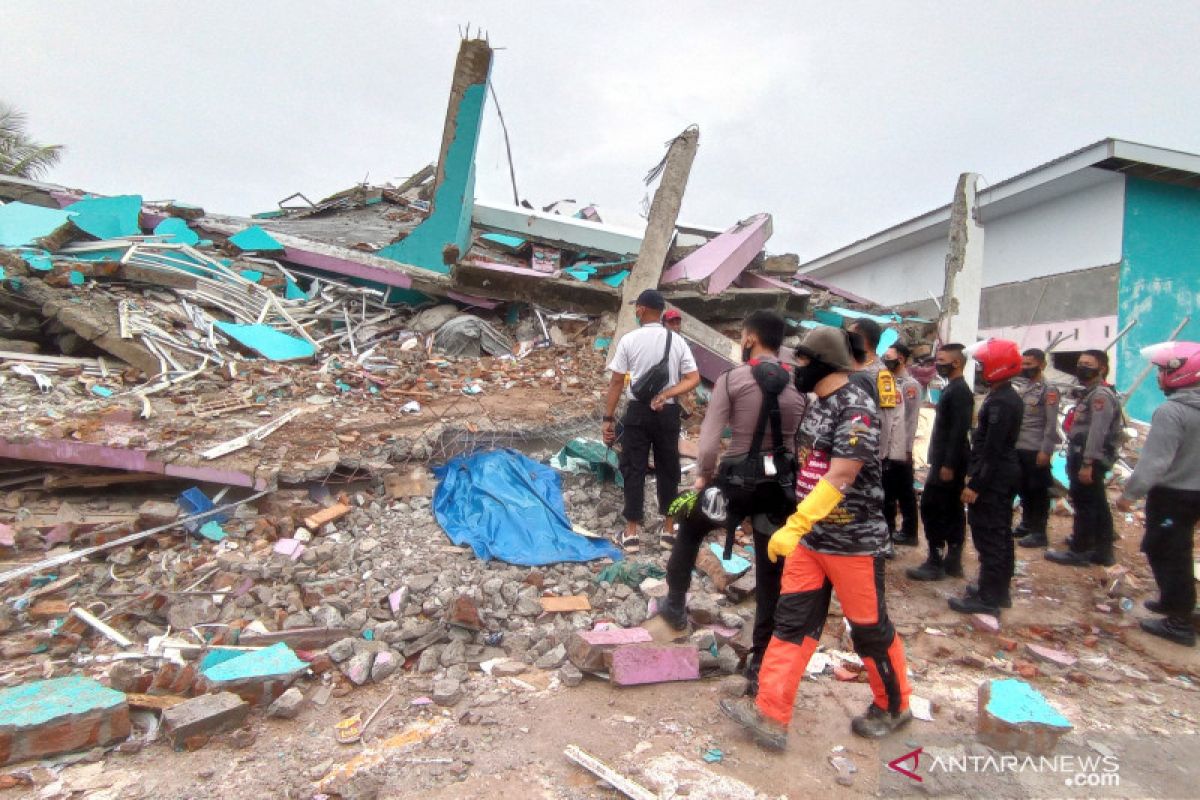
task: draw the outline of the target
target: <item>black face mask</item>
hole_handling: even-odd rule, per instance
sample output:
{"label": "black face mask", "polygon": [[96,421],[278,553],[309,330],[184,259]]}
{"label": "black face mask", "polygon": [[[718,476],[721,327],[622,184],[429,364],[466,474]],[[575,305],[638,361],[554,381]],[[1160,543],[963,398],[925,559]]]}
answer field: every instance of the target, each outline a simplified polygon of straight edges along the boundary
{"label": "black face mask", "polygon": [[1038,368],[1023,368],[1021,374],[1026,378],[1032,381],[1037,379],[1039,372]]}
{"label": "black face mask", "polygon": [[1099,369],[1090,366],[1080,365],[1076,367],[1075,372],[1076,377],[1082,382],[1086,383],[1096,378],[1099,374]]}
{"label": "black face mask", "polygon": [[747,363],[751,360],[752,347],[748,345],[743,345],[741,353],[741,357],[742,363]]}
{"label": "black face mask", "polygon": [[817,384],[824,378],[836,371],[833,367],[818,361],[812,361],[807,365],[795,368],[795,386],[798,391],[806,394],[814,391]]}
{"label": "black face mask", "polygon": [[888,370],[893,372],[899,367],[900,363],[898,359],[883,359],[883,363]]}
{"label": "black face mask", "polygon": [[935,369],[938,375],[944,378],[948,378],[953,374],[953,365],[940,363],[935,365]]}

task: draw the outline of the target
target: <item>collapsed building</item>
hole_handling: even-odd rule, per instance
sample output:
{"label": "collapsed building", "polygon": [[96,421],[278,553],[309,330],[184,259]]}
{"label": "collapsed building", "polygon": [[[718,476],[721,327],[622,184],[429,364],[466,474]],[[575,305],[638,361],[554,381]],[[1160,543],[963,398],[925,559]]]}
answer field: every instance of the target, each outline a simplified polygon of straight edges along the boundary
{"label": "collapsed building", "polygon": [[[0,763],[119,743],[151,713],[178,746],[201,746],[208,736],[245,721],[245,704],[274,707],[301,673],[320,680],[319,694],[386,679],[402,667],[437,676],[432,699],[441,706],[456,704],[469,669],[557,668],[569,659],[601,671],[615,645],[647,646],[645,639],[590,632],[596,619],[632,629],[653,613],[656,568],[612,563],[602,572],[576,563],[621,557],[592,536],[616,516],[599,508],[601,484],[576,480],[563,495],[550,477],[523,485],[541,466],[503,448],[563,450],[555,462],[612,479],[611,457],[586,439],[597,426],[605,352],[631,323],[629,300],[645,287],[659,287],[684,317],[683,330],[709,383],[738,359],[736,330],[748,311],[770,306],[801,329],[868,315],[926,337],[932,326],[819,281],[796,279],[796,256],[768,254],[772,217],[757,212],[716,231],[679,225],[676,219],[700,132],[689,128],[669,143],[645,232],[609,225],[595,207],[539,209],[474,200],[474,158],[493,51],[484,40],[467,39],[459,51],[438,160],[397,185],[358,185],[313,203],[298,193],[250,219],[221,215],[181,201],[150,203],[138,195],[104,196],[45,182],[0,177],[0,375],[5,413],[0,421],[0,554],[14,558],[0,574],[2,657],[11,660],[0,706],[34,702],[53,708],[80,695],[96,722],[53,744],[39,744],[39,724],[12,731]],[[431,501],[431,467],[492,451],[502,451],[523,499],[538,505],[564,556],[509,557],[512,569],[490,571],[482,544],[445,531],[483,559],[464,567],[466,547],[447,545],[435,521],[454,516]],[[685,644],[680,676],[737,669],[742,616],[700,599],[694,608],[712,628],[699,645]],[[713,596],[745,599],[754,583],[742,550],[735,563],[706,558]]]}

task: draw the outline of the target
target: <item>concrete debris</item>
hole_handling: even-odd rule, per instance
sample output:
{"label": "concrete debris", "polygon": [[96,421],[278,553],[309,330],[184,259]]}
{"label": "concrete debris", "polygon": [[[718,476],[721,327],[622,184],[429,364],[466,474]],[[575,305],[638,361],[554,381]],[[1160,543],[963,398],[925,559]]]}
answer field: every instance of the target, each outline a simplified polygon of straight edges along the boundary
{"label": "concrete debris", "polygon": [[250,704],[231,692],[221,692],[196,697],[163,711],[163,724],[165,733],[169,736],[177,749],[184,747],[187,742],[198,737],[206,737],[238,728],[244,723],[250,712]]}
{"label": "concrete debris", "polygon": [[1047,702],[1041,694],[1026,682],[1015,679],[985,681],[978,686],[978,736],[980,741],[993,749],[1007,752],[1022,751],[1035,755],[1048,755],[1053,752],[1060,738],[1073,728],[1072,724]]}

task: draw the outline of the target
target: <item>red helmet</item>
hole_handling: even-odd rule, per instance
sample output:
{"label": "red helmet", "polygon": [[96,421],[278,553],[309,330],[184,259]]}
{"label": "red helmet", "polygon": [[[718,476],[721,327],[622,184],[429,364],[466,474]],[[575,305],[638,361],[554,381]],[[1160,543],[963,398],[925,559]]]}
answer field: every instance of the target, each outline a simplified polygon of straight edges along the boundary
{"label": "red helmet", "polygon": [[1146,347],[1141,350],[1141,355],[1160,368],[1158,379],[1160,387],[1164,389],[1177,389],[1200,384],[1200,343],[1168,341]]}
{"label": "red helmet", "polygon": [[983,379],[989,383],[994,383],[1012,378],[1020,374],[1022,367],[1022,357],[1018,344],[1009,340],[990,338],[969,347],[966,352],[980,364]]}

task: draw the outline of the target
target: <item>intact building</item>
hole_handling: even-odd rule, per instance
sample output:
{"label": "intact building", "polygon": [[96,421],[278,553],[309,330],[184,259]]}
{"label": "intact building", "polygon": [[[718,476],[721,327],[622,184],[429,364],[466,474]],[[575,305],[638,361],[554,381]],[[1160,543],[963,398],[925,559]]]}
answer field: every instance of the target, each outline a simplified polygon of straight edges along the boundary
{"label": "intact building", "polygon": [[[1070,370],[1082,349],[1104,349],[1123,328],[1134,325],[1116,346],[1111,379],[1126,392],[1147,364],[1138,353],[1143,346],[1167,339],[1179,324],[1189,319],[1177,338],[1200,342],[1200,156],[1116,139],[1105,139],[977,192],[977,204],[984,231],[983,287],[979,324],[981,337],[996,336],[1013,339],[1024,347],[1042,347],[1065,336],[1052,352],[1056,368]],[[943,289],[950,211],[948,204],[801,265],[800,274],[815,277],[885,305],[935,316]],[[1133,393],[1126,408],[1129,417],[1146,421],[1163,398],[1151,373]]]}

